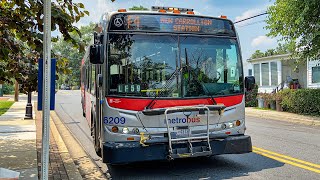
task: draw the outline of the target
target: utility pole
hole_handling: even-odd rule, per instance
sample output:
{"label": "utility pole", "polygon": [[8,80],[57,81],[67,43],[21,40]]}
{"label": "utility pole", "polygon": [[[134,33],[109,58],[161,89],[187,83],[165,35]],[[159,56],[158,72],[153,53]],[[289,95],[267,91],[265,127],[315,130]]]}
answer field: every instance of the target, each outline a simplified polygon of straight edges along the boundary
{"label": "utility pole", "polygon": [[49,156],[49,145],[50,115],[50,95],[51,73],[51,0],[44,0],[44,35],[43,40],[44,38],[43,49],[43,87],[42,100],[43,104],[42,129],[42,162],[41,179],[43,180],[47,180],[48,178]]}

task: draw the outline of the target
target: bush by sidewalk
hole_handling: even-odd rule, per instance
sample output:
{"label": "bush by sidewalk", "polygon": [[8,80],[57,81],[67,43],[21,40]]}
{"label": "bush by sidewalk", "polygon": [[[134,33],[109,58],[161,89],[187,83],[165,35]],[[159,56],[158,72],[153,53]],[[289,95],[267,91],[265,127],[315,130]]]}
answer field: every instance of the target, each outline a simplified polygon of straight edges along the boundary
{"label": "bush by sidewalk", "polygon": [[11,84],[3,84],[3,94],[14,94],[14,86]]}
{"label": "bush by sidewalk", "polygon": [[294,90],[290,89],[286,89],[282,91],[281,92],[282,102],[281,104],[284,111],[286,111],[300,114],[313,115],[320,116],[320,89],[302,89]]}
{"label": "bush by sidewalk", "polygon": [[258,105],[257,95],[258,93],[258,87],[255,83],[254,89],[253,87],[252,91],[247,91],[245,95],[245,106],[248,107],[257,107]]}

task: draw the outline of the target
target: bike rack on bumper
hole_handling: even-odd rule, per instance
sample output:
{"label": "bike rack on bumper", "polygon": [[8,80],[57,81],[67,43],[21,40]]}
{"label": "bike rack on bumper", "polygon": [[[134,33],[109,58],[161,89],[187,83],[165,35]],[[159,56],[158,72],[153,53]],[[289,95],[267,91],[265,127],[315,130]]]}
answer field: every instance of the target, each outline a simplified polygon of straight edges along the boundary
{"label": "bike rack on bumper", "polygon": [[[243,135],[238,135],[234,136],[210,134],[209,123],[209,111],[217,111],[221,117],[225,108],[225,105],[202,105],[200,106],[186,106],[157,109],[145,110],[142,113],[149,116],[160,115],[164,114],[167,130],[167,137],[155,137],[149,138],[151,134],[146,135],[141,132],[141,141],[139,142],[105,143],[103,147],[104,154],[103,161],[107,163],[111,163],[115,164],[120,163],[127,163],[140,161],[161,160],[172,160],[178,158],[205,156],[224,154],[239,154],[252,152],[251,136]],[[192,134],[190,130],[187,137],[177,137],[170,126],[168,120],[168,114],[179,112],[189,112],[192,111],[207,112],[207,126],[205,135],[201,134],[201,135]]]}

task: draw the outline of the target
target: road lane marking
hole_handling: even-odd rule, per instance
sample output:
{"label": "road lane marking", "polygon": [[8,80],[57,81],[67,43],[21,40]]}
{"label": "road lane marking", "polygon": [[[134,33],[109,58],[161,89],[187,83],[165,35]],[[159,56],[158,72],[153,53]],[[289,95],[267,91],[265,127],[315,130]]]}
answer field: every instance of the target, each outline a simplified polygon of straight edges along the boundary
{"label": "road lane marking", "polygon": [[280,154],[270,151],[260,148],[256,147],[253,147],[254,150],[260,151],[270,154],[284,158],[292,161],[296,161],[296,162],[310,166],[317,168],[319,168],[320,170],[320,165],[318,164],[316,164],[305,161],[298,159],[288,156]]}
{"label": "road lane marking", "polygon": [[273,156],[269,155],[265,153],[253,150],[254,153],[259,154],[264,156],[278,161],[281,162],[292,165],[298,167],[311,171],[315,172],[320,174],[320,170],[307,166],[292,162],[291,161],[280,158]]}
{"label": "road lane marking", "polygon": [[320,174],[320,165],[316,164],[315,164],[301,160],[284,155],[280,154],[274,152],[259,148],[255,147],[253,147],[253,152],[278,161],[298,167],[311,171],[315,172]]}

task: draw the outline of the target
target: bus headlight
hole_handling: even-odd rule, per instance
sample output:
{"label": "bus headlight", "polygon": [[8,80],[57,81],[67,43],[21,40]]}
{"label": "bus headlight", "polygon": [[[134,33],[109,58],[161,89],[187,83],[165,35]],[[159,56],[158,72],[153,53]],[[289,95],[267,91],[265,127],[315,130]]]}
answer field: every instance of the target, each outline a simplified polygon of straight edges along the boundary
{"label": "bus headlight", "polygon": [[229,129],[239,127],[242,123],[242,121],[240,120],[235,120],[233,121],[227,122],[219,124],[218,125],[217,127],[221,130]]}
{"label": "bus headlight", "polygon": [[129,129],[126,127],[125,126],[122,130],[122,131],[124,134],[128,134],[129,133]]}

